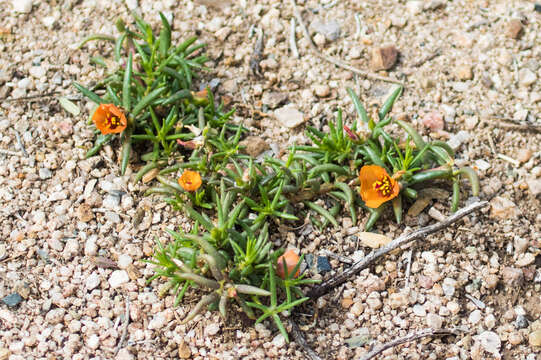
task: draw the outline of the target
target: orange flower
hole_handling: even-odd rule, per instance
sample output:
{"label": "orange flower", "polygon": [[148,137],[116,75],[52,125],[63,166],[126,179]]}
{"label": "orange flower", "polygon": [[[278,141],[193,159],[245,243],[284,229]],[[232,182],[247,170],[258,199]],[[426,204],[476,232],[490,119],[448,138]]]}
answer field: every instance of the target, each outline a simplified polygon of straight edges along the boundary
{"label": "orange flower", "polygon": [[92,120],[99,131],[103,134],[109,134],[120,133],[126,129],[127,125],[127,121],[125,116],[122,110],[117,107],[113,104],[100,104],[92,116]]}
{"label": "orange flower", "polygon": [[367,206],[371,208],[378,208],[381,204],[394,198],[398,195],[400,188],[396,180],[389,176],[384,168],[376,165],[366,165],[361,168],[359,176],[360,184],[360,191],[361,197]]}
{"label": "orange flower", "polygon": [[190,170],[185,170],[181,176],[178,180],[179,185],[185,190],[188,191],[193,192],[197,190],[201,186],[202,182],[201,176],[198,172]]}
{"label": "orange flower", "polygon": [[[282,255],[277,259],[277,264],[276,273],[280,278],[285,279],[286,275],[284,272],[284,262],[286,265],[287,273],[290,274],[299,261],[300,258],[293,249],[288,250]],[[299,276],[300,272],[300,266],[299,268],[293,277],[295,278]]]}

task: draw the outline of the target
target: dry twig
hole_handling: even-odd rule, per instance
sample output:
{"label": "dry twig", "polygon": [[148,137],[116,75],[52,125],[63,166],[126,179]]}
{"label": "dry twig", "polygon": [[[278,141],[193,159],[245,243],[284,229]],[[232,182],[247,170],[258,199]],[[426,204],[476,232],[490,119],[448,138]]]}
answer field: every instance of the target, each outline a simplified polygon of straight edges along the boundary
{"label": "dry twig", "polygon": [[258,29],[259,31],[258,37],[256,41],[254,46],[254,50],[249,62],[249,66],[253,74],[257,76],[261,76],[262,74],[261,70],[260,63],[263,57],[264,41],[264,34],[262,29]]}
{"label": "dry twig", "polygon": [[13,132],[15,133],[17,143],[20,150],[25,157],[28,157],[28,154],[25,148],[21,138],[18,131],[14,129],[13,128]]}
{"label": "dry twig", "polygon": [[304,351],[307,358],[311,360],[321,360],[321,359],[318,355],[308,344],[305,338],[303,333],[300,329],[296,322],[291,318],[290,317],[289,321],[292,328],[292,334],[294,339],[297,344],[299,344]]}
{"label": "dry twig", "polygon": [[479,201],[459,210],[455,213],[448,217],[443,221],[421,228],[408,234],[404,234],[390,242],[390,243],[372,252],[361,260],[357,262],[350,268],[337,275],[337,276],[326,281],[319,285],[314,287],[308,292],[307,296],[313,299],[316,299],[326,294],[336,287],[347,281],[353,276],[357,274],[369,266],[382,256],[387,254],[397,248],[410,242],[415,241],[443,229],[467,215],[488,205],[488,201]]}
{"label": "dry twig", "polygon": [[122,334],[119,342],[115,351],[115,356],[119,351],[121,349],[126,337],[128,329],[130,313],[130,303],[129,298],[130,297],[126,296],[126,300],[125,317],[124,321]]}
{"label": "dry twig", "polygon": [[291,18],[290,27],[290,39],[289,37],[291,51],[293,56],[298,59],[300,57],[296,43],[295,30],[296,27],[295,22],[295,18]]}
{"label": "dry twig", "polygon": [[403,82],[389,77],[381,76],[371,72],[361,70],[354,67],[337,59],[335,59],[326,55],[322,54],[313,41],[302,19],[302,17],[297,7],[295,0],[290,0],[291,5],[292,5],[295,17],[299,23],[303,32],[305,38],[307,39],[311,49],[316,56],[332,64],[342,68],[369,79],[383,81],[398,84],[404,86],[406,85]]}
{"label": "dry twig", "polygon": [[507,118],[496,116],[494,116],[491,122],[487,122],[490,126],[497,127],[505,129],[509,129],[523,131],[531,131],[541,133],[541,124],[536,124],[531,122],[515,120],[511,118]]}
{"label": "dry twig", "polygon": [[414,67],[418,67],[431,60],[441,55],[441,49],[437,49],[437,50],[421,59],[411,65]]}
{"label": "dry twig", "polygon": [[14,156],[21,156],[24,155],[20,152],[11,151],[11,150],[0,149],[0,154],[2,154]]}
{"label": "dry twig", "polygon": [[405,284],[404,288],[409,288],[409,279],[411,271],[411,267],[413,250],[408,251],[407,264],[405,275]]}
{"label": "dry twig", "polygon": [[14,98],[6,98],[0,99],[0,101],[8,103],[11,102],[25,101],[29,101],[42,98],[54,96],[60,92],[55,91],[55,92],[33,95],[24,97]]}
{"label": "dry twig", "polygon": [[424,337],[433,336],[458,335],[463,331],[456,329],[447,329],[445,328],[436,330],[429,328],[416,333],[414,333],[404,336],[406,337],[399,338],[384,344],[382,346],[375,349],[366,354],[358,360],[368,360],[373,358],[388,349],[405,343],[419,339]]}

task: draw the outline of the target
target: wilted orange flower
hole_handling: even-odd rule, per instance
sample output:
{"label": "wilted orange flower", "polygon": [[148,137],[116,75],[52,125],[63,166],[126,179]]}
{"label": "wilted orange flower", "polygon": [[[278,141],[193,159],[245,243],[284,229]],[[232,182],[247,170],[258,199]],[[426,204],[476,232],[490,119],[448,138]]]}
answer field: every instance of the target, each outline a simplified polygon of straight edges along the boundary
{"label": "wilted orange flower", "polygon": [[109,134],[120,133],[126,129],[127,125],[127,120],[122,110],[117,107],[113,104],[100,104],[92,116],[92,120],[98,130],[103,134]]}
{"label": "wilted orange flower", "polygon": [[[289,249],[282,255],[277,259],[277,264],[276,273],[280,278],[285,279],[286,275],[284,272],[284,264],[285,262],[288,274],[291,273],[299,261],[300,257],[297,254],[293,249]],[[295,278],[299,276],[300,272],[300,266],[299,268],[293,277]]]}
{"label": "wilted orange flower", "polygon": [[188,191],[193,192],[197,190],[201,186],[202,182],[201,176],[198,172],[190,170],[185,170],[181,176],[178,180],[179,185],[185,190]]}
{"label": "wilted orange flower", "polygon": [[360,184],[360,191],[361,197],[367,206],[371,208],[378,208],[381,204],[394,198],[398,195],[400,188],[396,180],[389,176],[384,168],[376,165],[366,165],[361,168],[359,176]]}

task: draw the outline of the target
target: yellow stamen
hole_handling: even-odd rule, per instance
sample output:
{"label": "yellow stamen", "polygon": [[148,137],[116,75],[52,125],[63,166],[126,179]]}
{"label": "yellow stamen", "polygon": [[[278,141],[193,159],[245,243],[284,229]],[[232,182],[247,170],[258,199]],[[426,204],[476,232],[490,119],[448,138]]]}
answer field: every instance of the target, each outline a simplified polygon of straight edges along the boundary
{"label": "yellow stamen", "polygon": [[373,184],[373,189],[380,192],[383,196],[388,196],[391,194],[392,190],[390,180],[388,176],[383,176],[380,181],[375,181]]}

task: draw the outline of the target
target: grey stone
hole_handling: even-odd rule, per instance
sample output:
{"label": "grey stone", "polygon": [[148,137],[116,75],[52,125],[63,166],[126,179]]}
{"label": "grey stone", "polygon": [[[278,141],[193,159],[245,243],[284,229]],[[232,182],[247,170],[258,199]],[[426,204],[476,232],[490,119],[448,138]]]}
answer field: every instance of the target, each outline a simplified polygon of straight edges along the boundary
{"label": "grey stone", "polygon": [[301,112],[295,107],[291,105],[287,105],[274,111],[274,115],[281,125],[287,128],[294,128],[300,125],[305,122],[304,116],[302,112]]}
{"label": "grey stone", "polygon": [[317,259],[317,269],[318,273],[324,273],[328,272],[332,270],[331,266],[327,258],[327,257],[322,256],[318,256]]}
{"label": "grey stone", "polygon": [[288,94],[287,93],[279,92],[265,92],[262,97],[262,103],[272,109],[274,109],[286,102],[288,98]]}
{"label": "grey stone", "polygon": [[529,322],[525,315],[518,315],[515,321],[515,327],[518,329],[523,329],[528,327],[529,326]]}
{"label": "grey stone", "polygon": [[340,36],[341,31],[340,24],[335,20],[331,20],[327,22],[323,22],[316,18],[310,25],[313,30],[325,36],[326,39],[330,41],[336,41]]}
{"label": "grey stone", "polygon": [[5,296],[1,301],[6,305],[9,307],[15,307],[24,299],[17,293],[12,293],[12,294]]}

